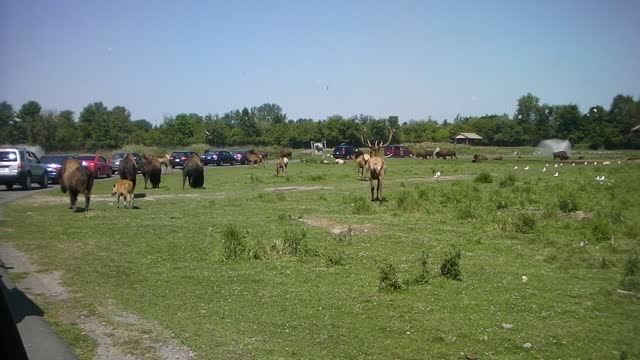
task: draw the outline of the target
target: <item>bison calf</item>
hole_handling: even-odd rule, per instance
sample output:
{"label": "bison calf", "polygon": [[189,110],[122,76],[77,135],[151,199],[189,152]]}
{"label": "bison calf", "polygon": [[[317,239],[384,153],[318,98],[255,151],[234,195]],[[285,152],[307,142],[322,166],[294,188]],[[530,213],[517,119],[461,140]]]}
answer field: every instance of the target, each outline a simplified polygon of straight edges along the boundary
{"label": "bison calf", "polygon": [[133,208],[134,188],[134,184],[129,180],[121,180],[114,185],[112,191],[112,196],[117,196],[117,207],[120,208],[120,198],[122,197],[124,201],[124,207]]}

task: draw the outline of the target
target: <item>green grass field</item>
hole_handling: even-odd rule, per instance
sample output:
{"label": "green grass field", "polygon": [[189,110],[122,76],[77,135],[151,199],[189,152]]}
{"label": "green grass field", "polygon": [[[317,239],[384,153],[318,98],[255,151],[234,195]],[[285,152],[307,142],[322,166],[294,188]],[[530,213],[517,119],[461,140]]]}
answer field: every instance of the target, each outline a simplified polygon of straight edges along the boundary
{"label": "green grass field", "polygon": [[[117,209],[109,192],[116,179],[96,182],[89,215],[67,210],[68,198],[56,190],[26,198],[5,207],[1,238],[30,255],[44,270],[61,270],[72,297],[67,302],[43,306],[51,318],[60,313],[85,311],[112,325],[107,309],[116,307],[157,323],[203,359],[352,359],[462,359],[470,352],[482,359],[612,359],[640,357],[640,297],[640,272],[637,255],[640,251],[640,164],[632,161],[602,165],[602,154],[596,164],[555,167],[551,159],[514,159],[473,164],[469,158],[454,160],[388,159],[384,203],[369,202],[369,183],[358,179],[354,164],[290,163],[288,179],[275,176],[273,161],[265,169],[242,166],[206,169],[204,189],[182,189],[180,172],[163,177],[161,188],[144,190],[139,176],[135,209]],[[459,248],[460,282],[441,276],[441,264]],[[86,358],[92,346],[65,323],[62,335]],[[136,349],[135,335],[121,346]],[[605,182],[593,180],[605,174]]]}

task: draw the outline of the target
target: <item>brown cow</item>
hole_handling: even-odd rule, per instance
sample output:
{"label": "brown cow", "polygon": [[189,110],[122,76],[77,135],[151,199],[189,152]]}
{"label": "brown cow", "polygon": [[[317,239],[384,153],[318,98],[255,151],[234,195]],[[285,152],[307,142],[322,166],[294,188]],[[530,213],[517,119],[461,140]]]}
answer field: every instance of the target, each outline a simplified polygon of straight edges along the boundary
{"label": "brown cow", "polygon": [[70,202],[69,208],[77,211],[76,203],[77,203],[78,194],[82,193],[85,198],[85,211],[88,211],[90,202],[90,198],[94,180],[93,173],[90,168],[81,165],[80,161],[73,159],[67,159],[58,173],[58,179],[62,193],[66,193],[69,192]]}
{"label": "brown cow", "polygon": [[287,172],[288,164],[288,158],[286,157],[282,157],[277,160],[276,165],[276,175],[279,176],[281,171],[284,177],[288,177],[288,170]]}
{"label": "brown cow", "polygon": [[454,156],[457,160],[456,151],[454,150],[447,149],[443,149],[441,150],[437,150],[435,153],[436,158],[442,158],[446,161],[447,157],[454,158]]}
{"label": "brown cow", "polygon": [[431,159],[434,153],[434,151],[429,149],[425,150],[418,151],[416,154],[416,157],[421,157],[424,159]]}
{"label": "brown cow", "polygon": [[478,163],[482,161],[487,161],[488,159],[485,155],[479,154],[475,154],[474,153],[472,162],[474,163]]}
{"label": "brown cow", "polygon": [[132,182],[135,189],[136,183],[137,171],[137,167],[135,159],[131,153],[127,153],[121,161],[118,168],[118,172],[120,179],[124,179],[128,180]]}
{"label": "brown cow", "polygon": [[570,159],[566,151],[558,151],[553,153],[553,160],[560,159],[561,161]]}
{"label": "brown cow", "polygon": [[493,160],[503,160],[503,156],[502,155],[498,155],[494,157]]}
{"label": "brown cow", "polygon": [[153,188],[158,188],[161,181],[161,161],[153,156],[148,156],[144,155],[145,161],[142,166],[141,172],[144,178],[145,188],[147,190],[147,184],[150,179]]}
{"label": "brown cow", "polygon": [[117,206],[119,209],[120,198],[122,197],[124,201],[124,207],[132,208],[133,206],[134,191],[134,187],[132,182],[128,180],[120,180],[119,182],[113,185],[112,192],[112,196],[117,196]]}
{"label": "brown cow", "polygon": [[186,179],[188,178],[189,185],[193,188],[199,188],[203,187],[204,183],[204,167],[200,158],[197,153],[193,153],[188,160],[184,163],[183,170],[183,188],[184,190]]}

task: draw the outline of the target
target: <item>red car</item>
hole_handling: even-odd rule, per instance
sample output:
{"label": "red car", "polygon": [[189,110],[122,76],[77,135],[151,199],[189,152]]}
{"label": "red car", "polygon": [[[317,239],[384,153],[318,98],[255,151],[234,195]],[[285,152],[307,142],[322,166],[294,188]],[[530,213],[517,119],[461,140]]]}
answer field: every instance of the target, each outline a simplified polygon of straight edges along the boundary
{"label": "red car", "polygon": [[81,161],[83,166],[88,166],[93,172],[95,179],[103,175],[111,178],[111,166],[110,162],[103,156],[96,154],[83,154],[75,157]]}

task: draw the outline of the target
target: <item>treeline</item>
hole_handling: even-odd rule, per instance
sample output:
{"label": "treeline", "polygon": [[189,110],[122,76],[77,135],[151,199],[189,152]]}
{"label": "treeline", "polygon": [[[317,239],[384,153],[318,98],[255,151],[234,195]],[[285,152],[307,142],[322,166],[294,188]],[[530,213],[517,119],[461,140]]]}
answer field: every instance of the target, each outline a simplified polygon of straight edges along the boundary
{"label": "treeline", "polygon": [[535,146],[542,140],[552,138],[568,139],[573,143],[587,144],[592,149],[640,148],[640,132],[631,132],[632,128],[640,124],[640,99],[635,100],[630,96],[616,95],[608,109],[598,106],[591,107],[584,114],[575,104],[561,105],[540,104],[540,99],[530,93],[519,98],[513,118],[506,114],[475,117],[457,117],[452,121],[414,120],[400,124],[397,117],[377,118],[366,115],[347,117],[335,115],[319,121],[312,119],[289,120],[279,105],[266,103],[260,106],[231,111],[222,115],[186,113],[165,117],[163,123],[155,126],[145,119],[132,120],[130,112],[123,106],[116,106],[110,109],[101,102],[89,104],[80,113],[77,119],[72,111],[44,111],[37,101],[28,101],[17,111],[7,102],[0,103],[0,144],[19,144],[40,145],[48,151],[115,149],[128,145],[140,145],[170,148],[186,146],[197,143],[206,143],[213,147],[246,146],[276,146],[296,148],[309,147],[309,141],[326,140],[328,147],[343,143],[361,145],[360,134],[367,127],[371,139],[386,140],[386,126],[398,129],[392,141],[398,143],[446,142],[460,132],[474,132],[483,137],[481,144],[499,146]]}

